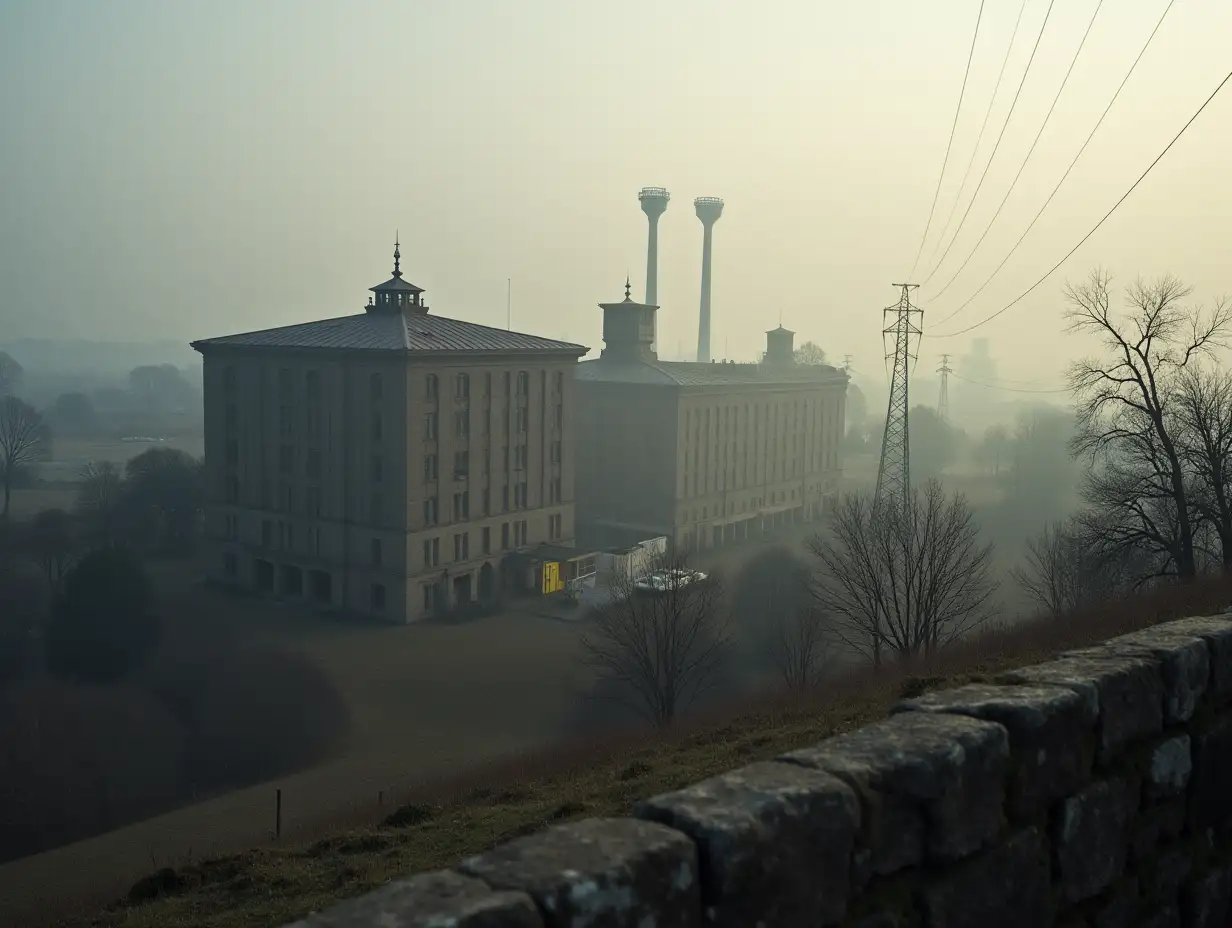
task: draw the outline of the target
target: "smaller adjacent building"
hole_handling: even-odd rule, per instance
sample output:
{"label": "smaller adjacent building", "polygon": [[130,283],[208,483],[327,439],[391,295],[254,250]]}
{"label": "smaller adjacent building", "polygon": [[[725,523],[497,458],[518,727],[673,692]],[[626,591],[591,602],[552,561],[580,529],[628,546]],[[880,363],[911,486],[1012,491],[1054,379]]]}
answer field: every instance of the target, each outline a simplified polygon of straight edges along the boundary
{"label": "smaller adjacent building", "polygon": [[602,304],[604,348],[599,358],[577,365],[577,434],[578,540],[595,547],[635,544],[647,538],[666,536],[676,550],[706,549],[818,517],[838,492],[848,374],[832,366],[795,363],[793,333],[781,326],[767,333],[766,351],[761,363],[660,362],[654,350],[657,306],[633,302],[627,286],[624,301]]}

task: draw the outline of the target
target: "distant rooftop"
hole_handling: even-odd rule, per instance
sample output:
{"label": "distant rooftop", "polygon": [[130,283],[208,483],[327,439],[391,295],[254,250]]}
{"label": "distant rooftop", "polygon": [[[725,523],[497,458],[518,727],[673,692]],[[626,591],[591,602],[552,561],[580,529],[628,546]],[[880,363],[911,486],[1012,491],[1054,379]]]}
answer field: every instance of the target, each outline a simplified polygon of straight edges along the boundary
{"label": "distant rooftop", "polygon": [[672,361],[618,361],[600,358],[579,363],[576,376],[579,381],[674,386],[747,385],[847,380],[847,375],[839,369],[826,365],[802,365],[776,366],[752,363],[711,363]]}

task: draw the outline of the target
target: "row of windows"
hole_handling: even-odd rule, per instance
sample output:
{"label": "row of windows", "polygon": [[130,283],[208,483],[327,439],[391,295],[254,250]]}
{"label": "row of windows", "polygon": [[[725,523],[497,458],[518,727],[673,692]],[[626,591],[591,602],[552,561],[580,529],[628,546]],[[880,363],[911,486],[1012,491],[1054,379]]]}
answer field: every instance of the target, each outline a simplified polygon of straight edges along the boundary
{"label": "row of windows", "polygon": [[[294,379],[292,370],[284,368],[277,371],[278,393],[281,402],[290,402],[294,394]],[[305,392],[309,403],[319,402],[321,395],[321,379],[319,370],[308,370],[305,375]],[[229,397],[234,397],[238,390],[238,376],[235,366],[227,366],[223,371],[224,392]],[[471,390],[470,375],[459,372],[454,379],[454,396],[460,399],[469,398]],[[369,376],[369,396],[374,401],[380,401],[383,396],[383,377],[378,371]],[[439,378],[437,374],[426,374],[425,379],[424,394],[427,399],[437,399],[440,393]],[[520,370],[517,374],[516,386],[517,396],[529,396],[530,372]],[[555,394],[559,396],[564,392],[564,373],[560,371],[554,373],[553,385]],[[513,382],[511,372],[505,371],[503,375],[504,394],[511,395]],[[492,373],[484,373],[484,396],[492,395]],[[541,372],[541,378],[546,379],[546,372]]]}

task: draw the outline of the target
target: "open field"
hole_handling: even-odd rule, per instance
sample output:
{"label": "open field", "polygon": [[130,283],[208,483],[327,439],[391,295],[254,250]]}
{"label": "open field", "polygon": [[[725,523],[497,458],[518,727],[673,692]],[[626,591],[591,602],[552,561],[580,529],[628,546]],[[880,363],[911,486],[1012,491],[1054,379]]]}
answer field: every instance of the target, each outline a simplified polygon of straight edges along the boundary
{"label": "open field", "polygon": [[[423,624],[406,627],[357,624],[262,600],[235,596],[200,586],[192,564],[154,566],[159,605],[169,624],[169,634],[210,635],[251,645],[273,644],[300,652],[325,671],[346,701],[353,719],[350,736],[333,761],[260,785],[235,791],[91,838],[0,866],[0,916],[11,907],[29,919],[34,913],[55,911],[66,900],[109,901],[152,869],[246,849],[270,840],[274,825],[275,788],[283,791],[283,841],[301,840],[376,820],[427,782],[556,743],[578,723],[582,695],[591,681],[579,661],[581,625],[512,612],[461,624]],[[800,546],[811,526],[802,526],[770,541],[720,550],[698,562],[710,571],[732,571],[766,544]]]}
{"label": "open field", "polygon": [[[339,831],[317,841],[270,842],[242,854],[165,871],[143,883],[128,901],[59,922],[65,928],[251,928],[281,925],[339,899],[371,889],[399,874],[454,865],[459,859],[549,823],[593,815],[626,815],[637,800],[757,759],[765,759],[882,717],[900,696],[939,687],[979,681],[996,672],[1175,617],[1224,612],[1232,592],[1232,578],[1211,578],[1125,603],[1112,603],[1086,613],[990,632],[943,653],[928,666],[851,674],[795,701],[768,698],[684,723],[671,737],[632,736],[557,748],[513,766],[495,767],[441,783],[419,795],[384,825]],[[54,880],[67,874],[48,871],[31,877]]]}

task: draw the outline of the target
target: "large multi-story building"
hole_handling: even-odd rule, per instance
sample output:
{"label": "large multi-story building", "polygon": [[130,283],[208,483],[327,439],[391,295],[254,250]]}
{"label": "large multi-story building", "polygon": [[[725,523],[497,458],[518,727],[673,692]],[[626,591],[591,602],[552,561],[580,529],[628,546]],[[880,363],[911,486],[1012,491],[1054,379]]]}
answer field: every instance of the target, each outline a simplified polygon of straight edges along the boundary
{"label": "large multi-story building", "polygon": [[578,364],[577,464],[579,536],[592,545],[619,545],[654,536],[667,536],[678,550],[698,550],[753,536],[783,525],[815,519],[838,491],[847,373],[831,366],[794,363],[792,332],[781,327],[767,333],[767,349],[761,363],[660,362],[654,349],[656,307],[631,301],[627,286],[624,302],[602,304],[604,348],[600,358]]}
{"label": "large multi-story building", "polygon": [[345,611],[409,622],[468,602],[493,600],[525,561],[507,555],[545,543],[567,547],[574,537],[573,416],[576,362],[586,347],[429,314],[421,289],[403,279],[396,245],[393,277],[375,288],[363,313],[193,342],[204,361],[206,521],[213,577],[222,582]]}

